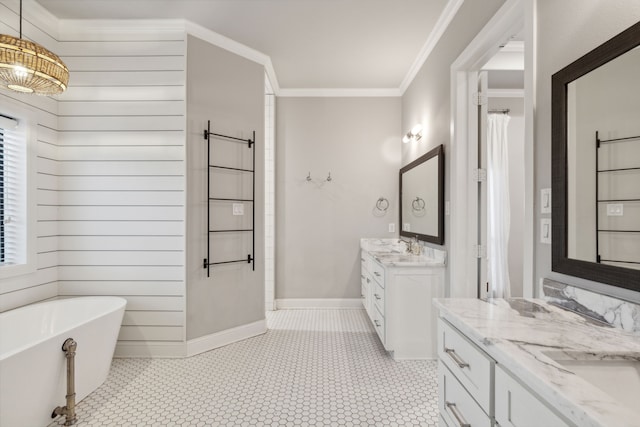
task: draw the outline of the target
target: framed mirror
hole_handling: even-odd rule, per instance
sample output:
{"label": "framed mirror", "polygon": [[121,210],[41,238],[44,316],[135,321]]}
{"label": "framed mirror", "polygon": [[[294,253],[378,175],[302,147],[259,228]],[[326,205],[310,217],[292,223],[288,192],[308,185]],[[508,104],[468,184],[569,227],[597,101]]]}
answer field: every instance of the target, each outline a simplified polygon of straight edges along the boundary
{"label": "framed mirror", "polygon": [[407,165],[400,169],[399,177],[400,193],[400,235],[406,237],[416,237],[420,240],[442,245],[444,241],[444,158],[443,145],[440,145]]}
{"label": "framed mirror", "polygon": [[640,23],[637,23],[552,76],[552,270],[561,273],[640,292],[640,37]]}

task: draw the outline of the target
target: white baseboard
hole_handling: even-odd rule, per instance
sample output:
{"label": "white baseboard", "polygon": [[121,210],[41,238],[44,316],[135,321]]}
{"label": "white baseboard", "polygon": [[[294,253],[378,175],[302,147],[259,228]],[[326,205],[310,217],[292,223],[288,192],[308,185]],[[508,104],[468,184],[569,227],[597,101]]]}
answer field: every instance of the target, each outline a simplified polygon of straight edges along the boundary
{"label": "white baseboard", "polygon": [[113,358],[184,358],[186,355],[185,346],[185,342],[159,343],[149,343],[138,341],[134,342],[117,342]]}
{"label": "white baseboard", "polygon": [[363,309],[362,300],[359,298],[345,298],[347,299],[333,298],[326,299],[320,298],[315,298],[301,299],[294,298],[290,299],[276,299],[276,309]]}
{"label": "white baseboard", "polygon": [[266,320],[264,319],[259,321],[215,333],[184,342],[160,343],[148,343],[140,341],[132,342],[118,342],[114,354],[114,358],[182,358],[189,357],[242,340],[262,334],[267,331]]}
{"label": "white baseboard", "polygon": [[187,341],[186,346],[186,356],[188,357],[221,347],[225,346],[229,344],[249,338],[266,333],[267,328],[265,319],[248,324],[240,326],[212,334]]}

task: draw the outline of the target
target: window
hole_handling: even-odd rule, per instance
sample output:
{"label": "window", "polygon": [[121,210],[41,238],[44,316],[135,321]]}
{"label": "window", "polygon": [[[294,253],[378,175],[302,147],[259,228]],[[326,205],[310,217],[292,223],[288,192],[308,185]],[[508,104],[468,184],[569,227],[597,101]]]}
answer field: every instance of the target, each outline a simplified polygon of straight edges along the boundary
{"label": "window", "polygon": [[10,105],[0,107],[0,278],[4,278],[29,273],[35,271],[36,245],[36,226],[35,179],[33,171],[35,166],[34,149],[34,113],[21,107]]}

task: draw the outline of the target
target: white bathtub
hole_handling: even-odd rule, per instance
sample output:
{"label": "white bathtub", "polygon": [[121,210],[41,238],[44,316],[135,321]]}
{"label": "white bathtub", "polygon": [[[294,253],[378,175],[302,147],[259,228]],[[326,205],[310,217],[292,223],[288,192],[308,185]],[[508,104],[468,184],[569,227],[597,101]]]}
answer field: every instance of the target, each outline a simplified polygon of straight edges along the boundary
{"label": "white bathtub", "polygon": [[54,407],[66,405],[66,357],[61,348],[66,338],[73,338],[77,343],[75,362],[76,401],[80,401],[104,382],[108,374],[126,303],[126,299],[115,297],[81,297],[34,304],[0,314],[0,427],[35,427],[49,425]]}

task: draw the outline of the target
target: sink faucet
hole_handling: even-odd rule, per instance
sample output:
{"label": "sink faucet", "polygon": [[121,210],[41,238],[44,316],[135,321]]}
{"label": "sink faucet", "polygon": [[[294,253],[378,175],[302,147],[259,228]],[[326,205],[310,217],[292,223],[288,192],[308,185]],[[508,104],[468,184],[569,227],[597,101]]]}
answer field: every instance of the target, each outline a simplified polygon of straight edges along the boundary
{"label": "sink faucet", "polygon": [[411,238],[411,239],[408,245],[407,251],[412,254],[417,255],[421,255],[422,251],[422,247],[420,243],[419,242],[417,234],[415,237]]}

